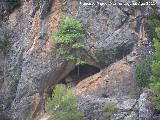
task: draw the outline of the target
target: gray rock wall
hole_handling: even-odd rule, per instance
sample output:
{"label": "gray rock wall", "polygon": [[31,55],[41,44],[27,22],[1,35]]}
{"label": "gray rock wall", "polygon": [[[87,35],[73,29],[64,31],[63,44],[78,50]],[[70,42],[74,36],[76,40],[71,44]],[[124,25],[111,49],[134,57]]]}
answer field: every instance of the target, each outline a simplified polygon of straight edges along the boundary
{"label": "gray rock wall", "polygon": [[[84,26],[86,36],[83,43],[85,48],[83,52],[84,55],[88,64],[94,65],[99,67],[100,69],[106,67],[117,60],[122,58],[131,52],[133,47],[136,43],[138,39],[138,34],[134,30],[134,23],[130,22],[131,19],[130,14],[127,14],[117,6],[108,6],[102,7],[97,5],[93,7],[94,6],[84,6],[80,5],[77,1],[72,1],[68,0],[59,2],[60,1],[55,0],[52,5],[52,0],[35,1],[32,0],[28,1],[23,1],[21,6],[11,13],[7,21],[3,22],[3,26],[7,26],[8,31],[11,32],[10,40],[12,44],[11,50],[8,54],[7,61],[7,75],[5,83],[2,88],[0,92],[4,97],[0,97],[1,104],[4,108],[0,111],[10,111],[13,120],[24,120],[29,112],[32,111],[34,116],[38,115],[44,111],[44,104],[47,94],[55,84],[61,81],[75,66],[72,62],[68,62],[64,60],[59,55],[56,51],[56,48],[52,40],[51,36],[52,32],[56,31],[60,17],[60,13],[63,12],[81,21]],[[12,77],[18,69],[20,69],[20,79],[18,84],[15,88],[10,84],[12,80]],[[3,5],[6,4],[9,6],[14,6],[10,10],[11,12],[14,7],[20,4],[18,0],[14,5],[3,1]],[[5,7],[1,7],[1,11],[9,8]],[[88,2],[95,2],[95,0],[88,0]],[[133,13],[135,12],[131,10]]]}

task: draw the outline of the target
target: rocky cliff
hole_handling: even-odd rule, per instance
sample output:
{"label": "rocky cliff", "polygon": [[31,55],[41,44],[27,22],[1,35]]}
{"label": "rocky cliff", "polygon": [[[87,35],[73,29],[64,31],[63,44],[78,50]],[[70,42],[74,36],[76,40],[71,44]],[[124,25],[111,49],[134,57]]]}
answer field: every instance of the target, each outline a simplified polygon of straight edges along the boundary
{"label": "rocky cliff", "polygon": [[[14,120],[25,120],[29,112],[32,111],[35,118],[41,115],[46,111],[44,109],[45,101],[53,86],[61,82],[71,74],[69,73],[77,67],[73,63],[66,61],[58,54],[56,46],[52,39],[52,33],[56,31],[60,20],[60,16],[63,14],[70,16],[82,22],[85,29],[85,37],[83,41],[84,48],[83,53],[87,65],[94,67],[100,70],[99,74],[88,78],[75,86],[75,93],[80,94],[91,91],[97,91],[97,96],[122,96],[134,91],[135,87],[136,87],[134,79],[134,68],[143,50],[146,49],[143,45],[140,50],[139,43],[139,33],[141,22],[137,17],[142,15],[141,10],[134,7],[118,6],[106,5],[108,6],[100,6],[98,3],[93,6],[85,6],[79,3],[81,1],[71,0],[7,0],[3,0],[0,5],[0,40],[2,41],[6,39],[6,33],[10,42],[10,50],[5,54],[1,53],[0,56],[0,78],[0,112],[3,116],[7,115]],[[106,0],[83,0],[81,2],[103,2]],[[85,118],[88,120],[93,119],[88,116]],[[102,83],[107,81],[108,81],[107,85]],[[15,79],[17,80],[15,85],[14,83]],[[120,1],[123,2],[127,2],[124,0]]]}

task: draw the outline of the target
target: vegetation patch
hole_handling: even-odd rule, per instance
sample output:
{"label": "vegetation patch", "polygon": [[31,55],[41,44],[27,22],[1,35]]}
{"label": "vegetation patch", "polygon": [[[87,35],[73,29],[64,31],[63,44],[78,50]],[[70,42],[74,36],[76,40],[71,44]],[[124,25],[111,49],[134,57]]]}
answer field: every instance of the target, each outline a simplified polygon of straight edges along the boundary
{"label": "vegetation patch", "polygon": [[79,111],[78,108],[78,103],[77,98],[73,95],[72,91],[64,86],[65,85],[59,84],[61,85],[56,85],[56,86],[53,92],[51,97],[49,98],[48,99],[46,105],[46,109],[48,113],[49,111],[50,116],[49,120],[81,120],[84,114],[82,113],[84,112]]}
{"label": "vegetation patch", "polygon": [[153,11],[152,15],[150,15],[147,19],[147,25],[150,27],[146,27],[149,29],[146,29],[146,32],[149,33],[151,39],[153,40],[154,37],[157,37],[157,33],[155,32],[155,28],[158,26],[160,26],[160,22],[159,17],[158,17],[156,8],[153,8]]}
{"label": "vegetation patch", "polygon": [[109,120],[113,113],[117,112],[118,110],[118,109],[115,103],[113,102],[107,102],[104,107],[102,115],[100,118],[100,120]]}
{"label": "vegetation patch", "polygon": [[[157,14],[156,8],[155,6],[153,14],[148,18],[147,22],[149,25],[150,26],[148,31],[146,32],[149,32],[151,36],[149,37],[151,38],[154,45],[154,55],[152,60],[151,61],[145,60],[139,65],[138,66],[136,72],[136,78],[140,87],[148,87],[154,91],[154,95],[152,99],[153,105],[154,103],[155,108],[158,113],[160,112],[160,26],[160,21]],[[148,84],[149,82],[149,86]]]}
{"label": "vegetation patch", "polygon": [[58,31],[53,34],[53,38],[55,43],[56,43],[58,47],[58,51],[68,62],[69,60],[75,62],[76,65],[84,64],[86,62],[82,59],[82,55],[80,53],[83,47],[81,43],[85,34],[84,31],[84,29],[81,23],[77,20],[73,18],[66,16],[62,16],[62,18],[59,26]]}
{"label": "vegetation patch", "polygon": [[151,66],[150,66],[152,61],[151,57],[150,59],[146,59],[142,61],[137,65],[136,70],[136,75],[135,73],[136,76],[135,77],[137,81],[137,84],[140,88],[149,87],[150,79],[151,74],[152,74],[151,70]]}
{"label": "vegetation patch", "polygon": [[155,32],[157,33],[157,37],[153,39],[154,45],[155,50],[154,59],[151,65],[152,73],[151,77],[150,78],[151,82],[150,84],[150,88],[154,91],[154,95],[155,94],[153,98],[153,102],[157,111],[160,112],[160,27],[156,28]]}
{"label": "vegetation patch", "polygon": [[20,70],[17,70],[15,74],[12,76],[11,83],[13,86],[17,86],[21,77]]}
{"label": "vegetation patch", "polygon": [[34,120],[32,116],[32,113],[30,112],[27,117],[26,120]]}

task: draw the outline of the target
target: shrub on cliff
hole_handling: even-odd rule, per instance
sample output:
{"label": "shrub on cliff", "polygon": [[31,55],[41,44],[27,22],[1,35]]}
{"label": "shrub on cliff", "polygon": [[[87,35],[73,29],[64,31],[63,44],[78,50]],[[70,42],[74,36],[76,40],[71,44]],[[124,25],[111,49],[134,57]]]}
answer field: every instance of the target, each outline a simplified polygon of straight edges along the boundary
{"label": "shrub on cliff", "polygon": [[11,80],[11,85],[15,86],[15,88],[18,84],[21,77],[20,69],[19,71],[18,69],[12,77]]}
{"label": "shrub on cliff", "polygon": [[48,98],[46,106],[46,110],[50,113],[51,117],[50,116],[49,120],[81,120],[83,116],[83,112],[79,111],[78,108],[78,102],[76,98],[73,94],[72,91],[64,87],[66,86],[63,85],[57,85],[54,90],[52,95],[51,98]]}
{"label": "shrub on cliff", "polygon": [[33,116],[31,112],[27,115],[27,116],[26,120],[34,120],[32,116]]}
{"label": "shrub on cliff", "polygon": [[135,77],[137,81],[137,85],[141,88],[148,87],[148,86],[150,82],[150,77],[152,72],[151,71],[151,65],[150,67],[151,63],[151,59],[146,59],[142,61],[137,65],[136,70],[136,72]]}
{"label": "shrub on cliff", "polygon": [[153,39],[154,45],[155,50],[154,59],[151,65],[152,73],[151,77],[150,78],[151,82],[150,84],[150,88],[153,89],[153,90],[155,94],[154,99],[153,97],[153,102],[155,106],[156,110],[160,112],[160,28],[156,28],[157,37]]}
{"label": "shrub on cliff", "polygon": [[82,48],[81,42],[84,36],[84,30],[82,24],[77,20],[67,16],[63,16],[58,29],[58,32],[54,33],[53,36],[54,41],[57,45],[58,47],[58,51],[66,60],[70,60],[73,61],[78,65],[85,63],[82,59],[82,56],[78,53],[81,53],[77,51],[80,51]]}
{"label": "shrub on cliff", "polygon": [[155,28],[158,26],[160,26],[160,22],[157,12],[156,8],[153,8],[153,11],[152,15],[149,16],[147,20],[147,25],[148,25],[150,26],[146,28],[146,32],[149,33],[151,39],[154,39],[152,38],[157,37],[157,33],[155,32]]}
{"label": "shrub on cliff", "polygon": [[102,117],[101,115],[100,120],[109,120],[113,113],[117,112],[118,110],[118,109],[115,103],[113,102],[107,102],[104,107],[103,110]]}

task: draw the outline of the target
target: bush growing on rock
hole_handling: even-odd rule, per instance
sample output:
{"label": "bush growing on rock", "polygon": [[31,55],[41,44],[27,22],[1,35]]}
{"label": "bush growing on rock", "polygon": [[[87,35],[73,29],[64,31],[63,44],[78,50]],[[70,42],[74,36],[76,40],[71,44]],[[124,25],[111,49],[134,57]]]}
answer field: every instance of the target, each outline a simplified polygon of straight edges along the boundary
{"label": "bush growing on rock", "polygon": [[30,112],[27,117],[26,120],[34,120],[32,116],[32,113]]}
{"label": "bush growing on rock", "polygon": [[157,37],[153,39],[155,50],[154,59],[151,65],[152,73],[151,77],[150,78],[151,82],[150,84],[150,88],[153,89],[153,90],[155,94],[154,99],[153,97],[153,102],[155,106],[156,110],[160,112],[160,28],[156,28]]}
{"label": "bush growing on rock", "polygon": [[81,57],[79,53],[78,52],[81,48],[82,50],[81,40],[83,39],[84,35],[84,30],[82,24],[77,20],[67,16],[63,16],[58,29],[58,32],[54,33],[53,36],[54,40],[58,47],[58,51],[66,60],[70,60],[75,62],[77,66],[78,65],[86,63],[85,62]]}
{"label": "bush growing on rock", "polygon": [[57,85],[54,90],[52,95],[51,98],[48,98],[46,106],[46,110],[49,112],[51,117],[50,116],[49,120],[81,120],[83,116],[83,112],[79,111],[78,108],[78,102],[76,98],[73,94],[72,91],[64,87],[66,86],[63,85]]}
{"label": "bush growing on rock", "polygon": [[13,86],[17,86],[21,77],[20,72],[20,70],[17,70],[15,74],[12,76],[11,83]]}
{"label": "bush growing on rock", "polygon": [[153,8],[154,12],[153,10],[152,16],[151,14],[147,20],[147,23],[149,26],[147,30],[146,29],[147,33],[149,33],[151,39],[154,39],[152,38],[157,37],[157,35],[155,31],[155,28],[158,26],[160,26],[160,22],[159,18],[157,14],[157,12],[155,8]]}
{"label": "bush growing on rock", "polygon": [[[159,55],[160,57],[160,53],[158,52],[160,48],[158,44],[159,44],[158,41],[160,42],[160,38],[159,40],[160,34],[160,29],[155,27],[160,26],[160,21],[156,12],[156,11],[155,7],[153,10],[154,10],[151,16],[150,15],[147,21],[147,22],[149,25],[149,29],[146,31],[150,33],[150,38],[154,40],[151,41],[154,43],[156,53],[155,51],[155,55],[156,54],[154,58],[154,60],[153,62],[153,59],[148,59],[144,60],[137,66],[136,71],[136,78],[138,85],[140,88],[145,87],[149,87],[149,83],[152,81],[153,82],[154,77],[153,79],[152,70],[154,75],[156,71],[159,73],[158,69],[157,67],[159,66],[157,61],[156,63],[155,60],[156,62]],[[156,33],[155,31],[156,28]],[[154,70],[155,69],[156,69],[158,70]],[[151,81],[150,79],[151,77]]]}
{"label": "bush growing on rock", "polygon": [[137,65],[136,70],[136,76],[135,77],[137,81],[137,85],[141,88],[148,87],[150,81],[151,71],[151,65],[150,67],[151,63],[151,59],[147,59],[142,61]]}
{"label": "bush growing on rock", "polygon": [[114,113],[118,111],[118,108],[117,108],[115,103],[113,102],[107,102],[104,107],[102,115],[100,118],[100,120],[109,120],[109,119],[112,115]]}

